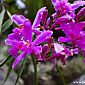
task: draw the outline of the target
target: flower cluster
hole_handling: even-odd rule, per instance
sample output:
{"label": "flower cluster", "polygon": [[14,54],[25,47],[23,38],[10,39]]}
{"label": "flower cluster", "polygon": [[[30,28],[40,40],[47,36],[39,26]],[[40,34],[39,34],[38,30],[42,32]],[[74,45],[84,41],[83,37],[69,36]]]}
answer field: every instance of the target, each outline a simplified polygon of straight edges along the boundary
{"label": "flower cluster", "polygon": [[[52,0],[52,3],[54,7],[55,11],[49,18],[48,15],[48,10],[44,7],[38,10],[38,11],[35,18],[33,23],[31,24],[30,20],[21,15],[19,15],[15,14],[11,16],[11,20],[19,27],[14,28],[12,33],[8,35],[8,37],[5,41],[6,44],[11,46],[10,51],[9,49],[9,54],[13,56],[15,59],[14,64],[13,62],[12,68],[15,68],[16,66],[19,62],[20,61],[25,58],[26,55],[33,55],[36,59],[37,62],[41,62],[50,61],[50,60],[54,62],[54,65],[56,65],[58,59],[60,59],[62,63],[62,64],[66,64],[66,59],[67,59],[75,54],[77,54],[81,52],[84,57],[85,55],[85,33],[84,29],[85,25],[85,21],[79,19],[83,16],[84,16],[85,11],[85,7],[83,7],[76,15],[75,11],[79,6],[83,6],[85,5],[85,1],[80,0],[78,1],[74,1],[74,3],[72,4],[67,1],[69,0]],[[54,33],[52,32],[56,31],[60,31],[58,30],[62,30],[62,32],[66,35],[64,36],[60,36],[58,37],[58,41],[57,42],[54,36],[53,37]],[[51,53],[50,56],[47,54]],[[69,43],[70,43],[70,45],[66,44]]]}

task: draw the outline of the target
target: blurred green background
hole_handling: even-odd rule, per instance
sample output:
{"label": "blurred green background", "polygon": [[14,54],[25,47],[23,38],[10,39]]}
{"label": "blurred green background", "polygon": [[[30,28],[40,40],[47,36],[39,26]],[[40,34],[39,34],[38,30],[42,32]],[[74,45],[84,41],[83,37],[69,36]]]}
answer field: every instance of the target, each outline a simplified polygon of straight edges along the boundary
{"label": "blurred green background", "polygon": [[53,11],[53,7],[51,1],[52,0],[4,0],[4,3],[3,3],[6,8],[12,13],[10,14],[16,14],[14,13],[19,14],[21,14],[25,16],[26,17],[27,17],[32,21],[33,21],[37,12],[41,7],[46,6],[49,11],[49,15],[53,13],[54,9]]}

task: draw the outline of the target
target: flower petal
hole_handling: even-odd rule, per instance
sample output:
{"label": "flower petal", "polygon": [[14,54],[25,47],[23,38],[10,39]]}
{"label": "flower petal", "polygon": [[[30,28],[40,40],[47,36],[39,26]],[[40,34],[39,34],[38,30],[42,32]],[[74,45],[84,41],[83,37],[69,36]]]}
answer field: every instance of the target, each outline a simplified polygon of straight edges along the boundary
{"label": "flower petal", "polygon": [[61,53],[64,49],[64,48],[61,44],[55,43],[54,44],[54,48],[56,52],[57,53]]}
{"label": "flower petal", "polygon": [[45,40],[46,43],[50,43],[50,44],[54,42],[54,38],[52,37],[50,37]]}
{"label": "flower petal", "polygon": [[34,54],[36,55],[42,52],[42,46],[35,46],[33,50]]}
{"label": "flower petal", "polygon": [[76,20],[78,22],[81,20],[82,16],[85,16],[84,13],[85,15],[85,7],[84,7],[77,13]]}
{"label": "flower petal", "polygon": [[19,26],[23,24],[26,19],[24,16],[15,14],[11,16],[11,20],[16,24]]}
{"label": "flower petal", "polygon": [[40,22],[42,18],[43,12],[46,11],[46,7],[42,7],[44,8],[39,9],[36,16],[32,26],[32,29],[37,28],[35,27],[39,26]]}
{"label": "flower petal", "polygon": [[78,53],[79,49],[77,48],[73,49],[70,50],[74,53],[72,54],[78,54],[79,52]]}
{"label": "flower petal", "polygon": [[46,24],[46,20],[48,15],[48,10],[46,8],[43,12],[42,17],[42,24],[45,25]]}
{"label": "flower petal", "polygon": [[56,0],[51,0],[53,4],[56,3]]}
{"label": "flower petal", "polygon": [[53,32],[48,30],[49,31],[44,31],[39,35],[37,37],[33,42],[34,45],[37,45],[43,42],[48,38],[51,37],[51,34],[52,36]]}
{"label": "flower petal", "polygon": [[67,0],[51,0],[53,4],[55,4],[59,2],[63,2],[67,3],[69,1]]}
{"label": "flower petal", "polygon": [[19,41],[7,39],[5,40],[5,44],[13,46],[16,46],[18,42]]}
{"label": "flower petal", "polygon": [[71,22],[69,21],[73,18],[67,14],[66,15],[58,18],[55,23],[58,24],[66,23]]}
{"label": "flower petal", "polygon": [[79,49],[83,50],[84,48],[85,50],[85,37],[81,37],[80,39],[76,41],[76,43]]}
{"label": "flower petal", "polygon": [[30,21],[26,20],[24,22],[24,26],[22,32],[22,33],[24,37],[24,39],[32,41],[32,29]]}
{"label": "flower petal", "polygon": [[74,1],[74,2],[71,6],[74,11],[76,9],[80,6],[84,6],[85,5],[85,1]]}
{"label": "flower petal", "polygon": [[36,30],[34,29],[33,31],[37,37],[39,34],[41,34],[41,31],[40,30]]}
{"label": "flower petal", "polygon": [[66,58],[70,57],[68,56],[73,56],[73,52],[69,49],[65,47],[64,46],[64,51],[63,51],[66,55],[65,59]]}
{"label": "flower petal", "polygon": [[9,54],[13,56],[15,59],[18,55],[18,53],[19,49],[17,47],[13,47],[9,50]]}
{"label": "flower petal", "polygon": [[21,34],[17,33],[12,33],[8,35],[8,38],[11,40],[21,40],[22,36]]}
{"label": "flower petal", "polygon": [[15,68],[18,63],[23,59],[24,59],[24,58],[26,55],[27,54],[23,51],[15,60],[13,63],[12,68]]}
{"label": "flower petal", "polygon": [[72,30],[71,31],[71,26],[73,28],[73,26],[68,25],[70,24],[66,24],[64,23],[60,25],[62,29],[62,30],[66,35],[68,38],[70,34]]}
{"label": "flower petal", "polygon": [[60,42],[70,42],[70,39],[65,37],[59,37],[58,40]]}
{"label": "flower petal", "polygon": [[85,26],[85,22],[79,22],[81,23],[77,23],[75,24],[75,28],[73,30],[75,33],[76,34],[78,35],[82,30]]}
{"label": "flower petal", "polygon": [[48,47],[49,49],[48,44],[45,44],[42,49],[42,55],[41,53],[42,59],[46,57],[46,55],[48,52]]}

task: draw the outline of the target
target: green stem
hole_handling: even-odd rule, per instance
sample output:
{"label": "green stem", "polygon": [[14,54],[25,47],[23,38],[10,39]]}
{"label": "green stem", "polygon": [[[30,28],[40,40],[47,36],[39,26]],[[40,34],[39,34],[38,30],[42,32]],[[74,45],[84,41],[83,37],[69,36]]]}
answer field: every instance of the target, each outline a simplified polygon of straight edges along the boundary
{"label": "green stem", "polygon": [[58,71],[60,76],[61,82],[62,80],[62,85],[66,85],[66,83],[63,76],[62,72],[58,64],[56,64],[56,68]]}
{"label": "green stem", "polygon": [[34,56],[30,56],[32,57],[32,60],[34,68],[34,85],[38,85],[38,81],[37,70],[37,65],[36,60]]}

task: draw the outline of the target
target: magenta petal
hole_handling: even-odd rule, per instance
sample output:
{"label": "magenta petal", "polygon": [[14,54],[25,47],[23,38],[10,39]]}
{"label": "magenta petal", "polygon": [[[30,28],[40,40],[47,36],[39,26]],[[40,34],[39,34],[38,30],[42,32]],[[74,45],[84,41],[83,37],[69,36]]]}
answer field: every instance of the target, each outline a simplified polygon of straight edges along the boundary
{"label": "magenta petal", "polygon": [[77,48],[73,49],[70,50],[74,53],[72,54],[78,54],[79,52],[78,53],[79,49]]}
{"label": "magenta petal", "polygon": [[34,29],[33,31],[35,34],[37,36],[41,34],[41,31],[40,30],[36,30]]}
{"label": "magenta petal", "polygon": [[58,40],[60,42],[70,42],[70,39],[65,37],[59,37]]}
{"label": "magenta petal", "polygon": [[54,1],[52,2],[54,6],[54,8],[58,15],[65,15],[71,10],[71,6],[70,3],[67,3],[68,0],[55,0],[57,1],[52,0]]}
{"label": "magenta petal", "polygon": [[13,47],[9,50],[9,54],[13,56],[15,59],[18,55],[18,53],[19,49],[17,47]]}
{"label": "magenta petal", "polygon": [[53,4],[55,4],[59,2],[63,2],[67,3],[69,1],[67,0],[51,0]]}
{"label": "magenta petal", "polygon": [[30,21],[26,20],[25,22],[24,20],[24,26],[22,32],[22,33],[24,37],[24,39],[32,41],[32,29]]}
{"label": "magenta petal", "polygon": [[42,46],[35,46],[33,50],[34,54],[36,54],[36,55],[42,52]]}
{"label": "magenta petal", "polygon": [[53,35],[53,32],[48,30],[49,31],[45,31],[43,32],[39,35],[37,37],[33,42],[34,45],[37,45],[43,42],[48,38],[51,37],[52,33]]}
{"label": "magenta petal", "polygon": [[56,3],[56,0],[51,0],[53,4]]}
{"label": "magenta petal", "polygon": [[32,52],[33,51],[29,48],[27,48],[27,53],[29,56]]}
{"label": "magenta petal", "polygon": [[67,0],[63,0],[67,3],[69,1]]}
{"label": "magenta petal", "polygon": [[7,39],[5,40],[5,44],[13,46],[16,46],[18,42],[19,41]]}
{"label": "magenta petal", "polygon": [[77,13],[76,20],[78,23],[83,15],[84,17],[85,15],[84,16],[85,13],[85,7],[84,7]]}
{"label": "magenta petal", "polygon": [[50,17],[49,17],[46,22],[47,27],[49,25],[51,21]]}
{"label": "magenta petal", "polygon": [[55,30],[58,30],[56,31],[63,29],[60,27],[56,27]]}
{"label": "magenta petal", "polygon": [[18,26],[23,24],[26,19],[24,16],[15,14],[11,16],[12,21],[18,25]]}
{"label": "magenta petal", "polygon": [[48,10],[45,9],[44,13],[43,11],[42,20],[42,24],[45,25],[46,23],[47,18],[48,14]]}
{"label": "magenta petal", "polygon": [[[19,50],[24,51],[29,55],[31,54],[32,50],[31,48],[34,48],[32,47],[28,45],[28,46],[24,44],[25,45],[20,46],[23,47]],[[22,44],[22,43],[21,42],[21,44]]]}
{"label": "magenta petal", "polygon": [[8,35],[8,38],[12,40],[15,40],[13,39],[17,40],[21,40],[22,36],[21,34],[17,33],[12,33]]}
{"label": "magenta petal", "polygon": [[61,27],[63,31],[66,35],[68,37],[70,34],[72,30],[70,29],[73,28],[73,25],[70,26],[69,24],[61,24]]}
{"label": "magenta petal", "polygon": [[64,51],[63,51],[66,55],[67,59],[68,57],[69,56],[73,56],[73,52],[67,48],[65,47],[64,46]]}
{"label": "magenta petal", "polygon": [[32,26],[32,29],[37,28],[35,27],[39,26],[40,22],[42,18],[43,12],[46,11],[46,7],[42,7],[44,8],[39,9],[36,16]]}
{"label": "magenta petal", "polygon": [[64,49],[64,48],[61,44],[55,43],[54,44],[54,48],[56,53],[61,53]]}
{"label": "magenta petal", "polygon": [[69,21],[73,18],[67,14],[68,15],[63,16],[58,18],[55,23],[58,24],[66,23],[71,22]]}
{"label": "magenta petal", "polygon": [[78,47],[79,48],[83,50],[84,48],[85,50],[85,38],[82,39],[81,37],[77,42],[76,40],[76,43]]}
{"label": "magenta petal", "polygon": [[79,22],[81,23],[77,23],[76,22],[75,27],[73,31],[76,32],[74,33],[78,35],[82,30],[85,26],[85,22]]}
{"label": "magenta petal", "polygon": [[20,33],[20,29],[16,27],[15,29],[14,27],[13,31],[12,29],[13,33]]}
{"label": "magenta petal", "polygon": [[48,44],[45,44],[42,49],[42,58],[44,58],[48,52],[48,47],[49,49]]}
{"label": "magenta petal", "polygon": [[75,2],[71,5],[73,10],[77,9],[79,6],[84,6],[85,5],[85,1],[73,1]]}
{"label": "magenta petal", "polygon": [[39,61],[43,61],[42,57],[39,53],[37,56],[37,60]]}
{"label": "magenta petal", "polygon": [[56,12],[54,13],[47,19],[46,24],[48,26],[50,24],[51,20],[56,18]]}
{"label": "magenta petal", "polygon": [[76,17],[76,15],[73,10],[72,12],[71,10],[70,15],[73,19]]}
{"label": "magenta petal", "polygon": [[23,59],[24,59],[24,58],[26,55],[27,54],[23,51],[15,60],[13,63],[12,68],[15,68],[18,63]]}
{"label": "magenta petal", "polygon": [[51,43],[54,42],[54,38],[52,37],[48,38],[44,41],[47,43]]}

